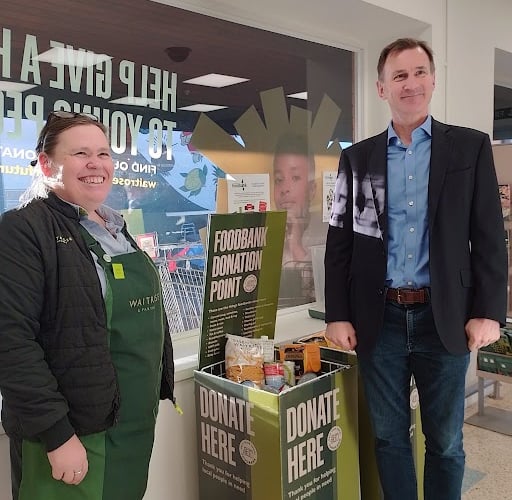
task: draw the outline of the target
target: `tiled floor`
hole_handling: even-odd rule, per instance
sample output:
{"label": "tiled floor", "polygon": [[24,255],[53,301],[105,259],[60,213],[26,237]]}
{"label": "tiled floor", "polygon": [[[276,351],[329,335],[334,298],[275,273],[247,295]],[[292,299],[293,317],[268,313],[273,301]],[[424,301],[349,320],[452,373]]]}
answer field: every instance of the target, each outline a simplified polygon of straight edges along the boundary
{"label": "tiled floor", "polygon": [[[463,500],[512,500],[512,437],[469,424],[464,425],[464,437],[466,456],[466,472],[464,486]],[[500,384],[500,391],[501,399],[485,398],[485,407],[491,406],[504,409],[512,412],[512,384]],[[476,413],[478,409],[476,403],[466,409],[466,418]]]}

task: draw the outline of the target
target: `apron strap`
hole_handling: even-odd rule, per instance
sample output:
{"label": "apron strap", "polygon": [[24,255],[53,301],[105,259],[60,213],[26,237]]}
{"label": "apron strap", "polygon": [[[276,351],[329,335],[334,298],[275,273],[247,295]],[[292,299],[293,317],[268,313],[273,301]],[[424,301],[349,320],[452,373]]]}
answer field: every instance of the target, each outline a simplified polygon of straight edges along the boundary
{"label": "apron strap", "polygon": [[84,238],[87,245],[90,251],[96,255],[98,259],[98,262],[104,269],[107,264],[110,265],[110,257],[104,250],[98,241],[80,224],[79,228],[81,233]]}

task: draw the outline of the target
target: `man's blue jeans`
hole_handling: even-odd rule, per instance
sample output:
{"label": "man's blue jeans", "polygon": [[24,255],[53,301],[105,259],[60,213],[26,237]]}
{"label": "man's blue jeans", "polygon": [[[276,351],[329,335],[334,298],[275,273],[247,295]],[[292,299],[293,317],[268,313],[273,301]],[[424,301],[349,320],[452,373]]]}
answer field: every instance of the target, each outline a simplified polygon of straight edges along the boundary
{"label": "man's blue jeans", "polygon": [[359,366],[376,440],[375,444],[378,467],[385,500],[417,500],[417,484],[409,432],[410,422],[410,377],[414,375],[419,394],[422,426],[426,441],[426,449],[424,479],[424,500],[460,500],[465,460],[462,441],[462,430],[464,418],[465,380],[470,355],[453,355],[446,350],[440,340],[435,328],[430,304],[400,305],[393,302],[386,302],[384,326],[374,350],[370,355],[359,357]]}

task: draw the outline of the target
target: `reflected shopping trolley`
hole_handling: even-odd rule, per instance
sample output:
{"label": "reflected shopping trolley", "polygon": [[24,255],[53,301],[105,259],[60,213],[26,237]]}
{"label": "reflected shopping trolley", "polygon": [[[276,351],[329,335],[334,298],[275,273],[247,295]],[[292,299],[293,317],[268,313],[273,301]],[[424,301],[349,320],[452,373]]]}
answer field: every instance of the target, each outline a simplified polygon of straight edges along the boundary
{"label": "reflected shopping trolley", "polygon": [[310,303],[315,301],[315,296],[313,270],[311,261],[289,261],[284,263],[281,272],[279,299],[278,307],[281,308],[295,306]]}
{"label": "reflected shopping trolley", "polygon": [[[158,267],[162,286],[163,302],[167,317],[171,334],[175,334],[194,329],[199,327],[200,323],[203,304],[205,275],[204,274],[204,269],[198,269],[190,266],[189,258],[185,258],[179,260],[173,259],[170,262],[167,258],[158,263]],[[197,255],[193,255],[193,259],[197,260]]]}

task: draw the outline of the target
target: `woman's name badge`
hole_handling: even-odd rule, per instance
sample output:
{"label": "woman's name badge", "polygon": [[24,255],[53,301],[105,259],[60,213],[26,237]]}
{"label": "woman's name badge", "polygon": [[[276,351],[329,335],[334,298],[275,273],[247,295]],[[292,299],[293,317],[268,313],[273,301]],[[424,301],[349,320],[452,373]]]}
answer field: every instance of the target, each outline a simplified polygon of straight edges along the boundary
{"label": "woman's name badge", "polygon": [[115,279],[125,279],[124,269],[122,264],[120,263],[113,263],[112,266],[113,274]]}

